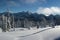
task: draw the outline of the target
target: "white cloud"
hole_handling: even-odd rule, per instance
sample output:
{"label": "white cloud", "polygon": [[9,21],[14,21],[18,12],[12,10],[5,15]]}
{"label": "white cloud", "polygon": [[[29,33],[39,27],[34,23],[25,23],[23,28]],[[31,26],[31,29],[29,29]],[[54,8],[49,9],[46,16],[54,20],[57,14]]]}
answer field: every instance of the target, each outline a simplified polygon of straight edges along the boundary
{"label": "white cloud", "polygon": [[60,14],[60,8],[58,7],[53,7],[47,8],[39,7],[36,12],[40,14],[50,15],[51,14],[55,15],[56,14]]}
{"label": "white cloud", "polygon": [[37,2],[42,3],[47,1],[45,0],[19,0],[24,2],[27,3],[33,3]]}
{"label": "white cloud", "polygon": [[38,0],[25,0],[26,3],[34,3]]}
{"label": "white cloud", "polygon": [[20,4],[15,2],[16,1],[8,1],[7,4],[9,6],[20,6]]}

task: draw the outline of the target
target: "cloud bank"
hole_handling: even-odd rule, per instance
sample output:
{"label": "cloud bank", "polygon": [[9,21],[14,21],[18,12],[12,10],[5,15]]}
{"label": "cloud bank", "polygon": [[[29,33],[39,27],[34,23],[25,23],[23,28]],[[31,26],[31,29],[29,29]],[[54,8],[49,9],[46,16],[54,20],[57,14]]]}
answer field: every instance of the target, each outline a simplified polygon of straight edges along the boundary
{"label": "cloud bank", "polygon": [[53,15],[60,14],[60,7],[53,7],[47,8],[39,7],[36,12],[39,14],[44,14],[48,16],[48,15],[53,14]]}

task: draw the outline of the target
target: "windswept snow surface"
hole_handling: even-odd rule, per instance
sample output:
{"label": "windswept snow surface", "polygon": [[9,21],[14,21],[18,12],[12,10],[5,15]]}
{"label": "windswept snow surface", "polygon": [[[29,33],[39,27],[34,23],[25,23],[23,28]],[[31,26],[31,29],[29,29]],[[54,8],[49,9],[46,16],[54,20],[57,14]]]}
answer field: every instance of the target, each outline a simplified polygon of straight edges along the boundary
{"label": "windswept snow surface", "polygon": [[12,32],[1,32],[0,35],[0,40],[53,40],[58,37],[60,37],[60,28],[41,28],[37,29],[33,29],[29,30],[25,29],[24,31],[17,31],[19,29],[15,29],[17,30]]}

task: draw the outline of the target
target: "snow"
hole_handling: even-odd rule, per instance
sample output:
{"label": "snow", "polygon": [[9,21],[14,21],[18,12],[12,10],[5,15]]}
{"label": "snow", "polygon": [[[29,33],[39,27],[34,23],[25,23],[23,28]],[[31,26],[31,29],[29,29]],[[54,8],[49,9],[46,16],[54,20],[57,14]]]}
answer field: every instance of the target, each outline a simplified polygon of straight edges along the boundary
{"label": "snow", "polygon": [[60,25],[56,26],[54,27],[56,28],[60,28]]}
{"label": "snow", "polygon": [[[31,30],[29,30],[25,28],[25,29],[24,28],[23,29],[22,28],[16,28],[16,30],[12,32],[12,31],[11,32],[2,32],[0,33],[0,40],[54,40],[55,38],[60,37],[60,28],[49,28],[49,27],[48,28],[39,28],[39,29],[33,29],[31,28]],[[21,29],[22,29],[22,30]],[[23,30],[23,31],[22,31]]]}
{"label": "snow", "polygon": [[0,27],[0,32],[1,34],[2,30]]}

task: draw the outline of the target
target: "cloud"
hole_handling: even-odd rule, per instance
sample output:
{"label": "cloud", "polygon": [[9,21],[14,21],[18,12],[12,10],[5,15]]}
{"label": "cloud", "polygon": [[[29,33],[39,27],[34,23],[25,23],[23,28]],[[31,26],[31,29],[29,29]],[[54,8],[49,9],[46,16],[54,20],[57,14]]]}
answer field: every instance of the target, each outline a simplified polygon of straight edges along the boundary
{"label": "cloud", "polygon": [[47,3],[47,0],[39,0],[40,3]]}
{"label": "cloud", "polygon": [[39,3],[37,2],[42,3],[47,1],[45,0],[20,0],[21,2],[28,3],[34,3],[36,2]]}
{"label": "cloud", "polygon": [[53,15],[60,14],[60,8],[58,7],[53,7],[47,8],[39,7],[36,12],[40,14],[44,14],[48,16],[48,15],[53,14]]}
{"label": "cloud", "polygon": [[11,7],[12,6],[20,6],[20,4],[14,1],[9,1],[8,0],[7,5]]}
{"label": "cloud", "polygon": [[26,3],[34,3],[38,0],[25,0]]}

